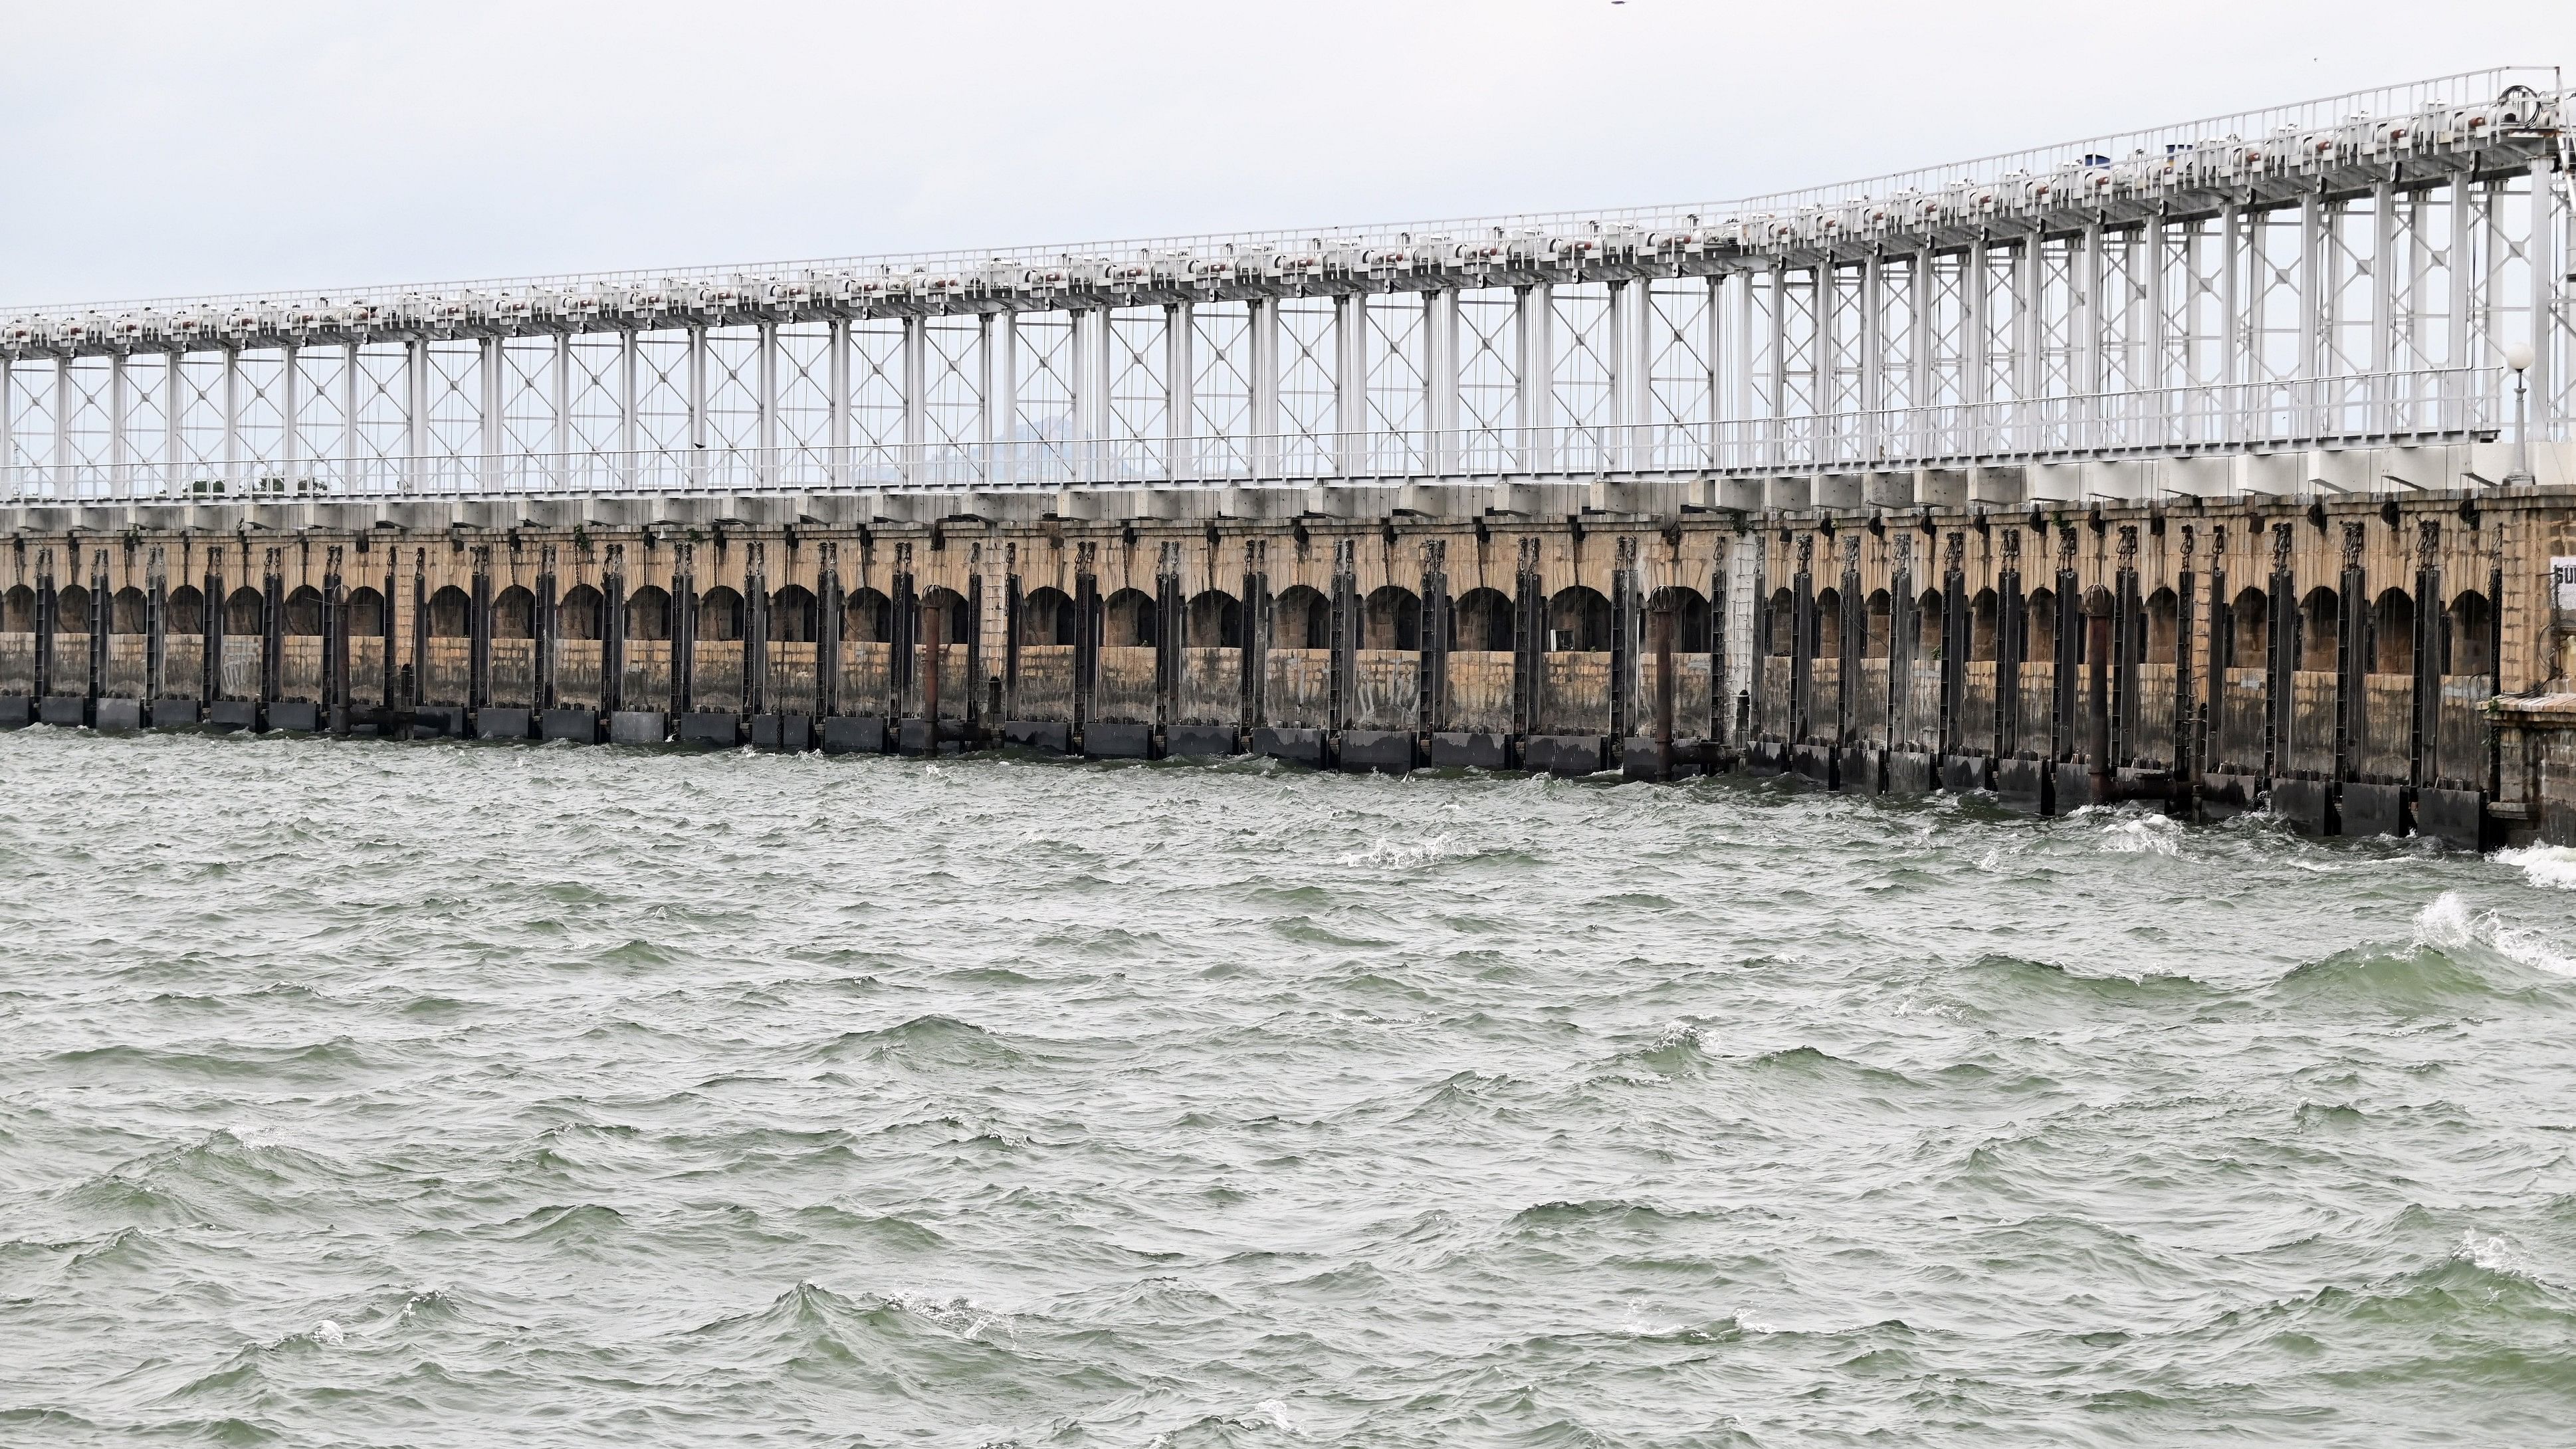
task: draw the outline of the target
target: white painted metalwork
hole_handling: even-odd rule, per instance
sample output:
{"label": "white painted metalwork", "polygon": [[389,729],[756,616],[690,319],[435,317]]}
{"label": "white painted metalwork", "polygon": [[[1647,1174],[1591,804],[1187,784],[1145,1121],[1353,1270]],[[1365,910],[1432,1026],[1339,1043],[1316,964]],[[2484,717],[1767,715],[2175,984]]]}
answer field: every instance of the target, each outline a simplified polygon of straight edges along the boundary
{"label": "white painted metalwork", "polygon": [[2576,415],[2568,99],[2554,71],[2488,71],[1809,191],[1724,204],[1339,230],[339,291],[304,303],[238,296],[8,310],[0,324],[0,496],[20,500],[1030,487],[1554,476],[1796,476],[2496,439],[2510,431],[2515,381],[2525,386],[2531,435],[2562,440]]}

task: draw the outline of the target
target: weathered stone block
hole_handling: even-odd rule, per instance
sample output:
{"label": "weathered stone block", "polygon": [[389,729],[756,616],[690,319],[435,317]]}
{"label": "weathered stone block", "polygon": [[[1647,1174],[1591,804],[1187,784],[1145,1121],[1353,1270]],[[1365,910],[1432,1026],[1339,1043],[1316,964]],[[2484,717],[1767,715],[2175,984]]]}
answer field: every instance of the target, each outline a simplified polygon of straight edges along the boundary
{"label": "weathered stone block", "polygon": [[257,702],[238,700],[215,700],[207,702],[204,714],[204,724],[207,729],[220,732],[258,729],[259,709]]}
{"label": "weathered stone block", "polygon": [[[196,726],[200,721],[201,711],[197,700],[160,699],[151,702],[148,711],[150,726],[157,729]],[[6,700],[0,700],[0,724],[6,724]]]}
{"label": "weathered stone block", "polygon": [[1806,780],[1828,789],[1836,788],[1837,780],[1835,747],[1825,744],[1802,743],[1791,747],[1791,764],[1795,773]]}
{"label": "weathered stone block", "polygon": [[468,710],[463,706],[421,705],[411,710],[413,738],[468,738]]}
{"label": "weathered stone block", "polygon": [[539,719],[539,737],[545,741],[568,740],[585,744],[597,744],[600,737],[600,718],[597,711],[585,708],[557,708],[543,711]]}
{"label": "weathered stone block", "polygon": [[2421,834],[2453,848],[2472,851],[2483,849],[2486,842],[2484,792],[2426,787],[2419,791],[2415,804],[2415,829]]}
{"label": "weathered stone block", "polygon": [[2048,761],[2014,758],[1995,761],[1994,787],[1999,803],[2008,809],[2032,815],[2049,815],[2055,800],[2053,765]]}
{"label": "weathered stone block", "polygon": [[2068,815],[2095,802],[2091,766],[2080,762],[2056,762],[2050,766],[2052,797],[2049,812],[2056,815]]}
{"label": "weathered stone block", "polygon": [[1964,793],[1991,789],[1993,760],[1989,756],[1978,753],[1945,754],[1941,757],[1940,772],[1941,788],[1947,792]]}
{"label": "weathered stone block", "polygon": [[1884,751],[1873,745],[1855,745],[1842,750],[1836,763],[1838,774],[1838,788],[1847,793],[1874,797],[1884,792],[1883,762]]}
{"label": "weathered stone block", "polygon": [[2271,810],[2303,834],[2324,835],[2335,833],[2334,786],[2332,781],[2301,778],[2276,778],[2272,784],[2269,800]]}
{"label": "weathered stone block", "polygon": [[0,696],[0,728],[14,728],[28,726],[33,720],[33,699],[27,696]]}
{"label": "weathered stone block", "polygon": [[1789,747],[1782,741],[1758,740],[1748,745],[1744,758],[1745,773],[1756,776],[1776,776],[1788,773],[1790,769]]}
{"label": "weathered stone block", "polygon": [[750,742],[755,749],[789,752],[799,752],[812,748],[811,718],[803,714],[768,713],[754,716],[750,723]]}
{"label": "weathered stone block", "polygon": [[1325,761],[1324,733],[1320,730],[1263,727],[1252,730],[1251,753],[1315,767],[1321,767]]}
{"label": "weathered stone block", "polygon": [[2338,834],[2352,838],[2384,836],[2403,838],[2408,834],[2409,824],[2405,786],[2392,784],[2349,782],[2342,784],[2338,806]]}
{"label": "weathered stone block", "polygon": [[1415,737],[1410,731],[1352,730],[1342,732],[1338,761],[1339,767],[1348,771],[1401,773],[1411,770],[1415,761]]}
{"label": "weathered stone block", "polygon": [[609,738],[611,743],[623,745],[660,745],[668,738],[666,715],[658,711],[616,711],[609,718]]}
{"label": "weathered stone block", "polygon": [[1524,765],[1528,770],[1568,776],[1588,775],[1604,769],[1604,737],[1596,735],[1533,735],[1524,744]]}
{"label": "weathered stone block", "polygon": [[679,744],[724,749],[736,748],[742,741],[742,717],[735,713],[714,711],[693,711],[680,716],[675,731],[675,738]]}
{"label": "weathered stone block", "polygon": [[2201,807],[2204,815],[2212,819],[2224,819],[2256,807],[2261,781],[2253,775],[2235,772],[2214,771],[2203,774],[2201,784]]}
{"label": "weathered stone block", "polygon": [[38,703],[38,720],[43,724],[78,727],[85,723],[87,700],[76,696],[48,696]]}
{"label": "weathered stone block", "polygon": [[125,733],[141,730],[143,722],[143,706],[140,700],[118,698],[102,698],[97,703],[94,718],[95,728],[102,732]]}
{"label": "weathered stone block", "polygon": [[1463,768],[1506,769],[1509,764],[1509,737],[1499,732],[1441,732],[1432,735],[1429,748],[1429,764],[1435,768]]}
{"label": "weathered stone block", "polygon": [[820,721],[820,745],[825,754],[884,754],[886,749],[885,719],[873,716],[859,717],[832,716]]}
{"label": "weathered stone block", "polygon": [[1070,752],[1070,725],[1055,721],[1005,721],[1003,727],[1004,744],[1061,754]]}
{"label": "weathered stone block", "polygon": [[1229,756],[1238,752],[1240,736],[1232,726],[1180,724],[1169,726],[1166,732],[1166,755],[1173,757],[1198,757]]}
{"label": "weathered stone block", "polygon": [[266,724],[270,730],[304,733],[317,732],[321,722],[320,706],[316,703],[297,701],[273,701],[266,706]]}
{"label": "weathered stone block", "polygon": [[1087,758],[1151,758],[1153,743],[1153,729],[1151,725],[1125,722],[1093,721],[1085,724],[1082,733],[1082,752]]}
{"label": "weathered stone block", "polygon": [[1885,792],[1890,795],[1920,796],[1932,793],[1935,781],[1935,757],[1925,752],[1908,750],[1889,750],[1884,761]]}

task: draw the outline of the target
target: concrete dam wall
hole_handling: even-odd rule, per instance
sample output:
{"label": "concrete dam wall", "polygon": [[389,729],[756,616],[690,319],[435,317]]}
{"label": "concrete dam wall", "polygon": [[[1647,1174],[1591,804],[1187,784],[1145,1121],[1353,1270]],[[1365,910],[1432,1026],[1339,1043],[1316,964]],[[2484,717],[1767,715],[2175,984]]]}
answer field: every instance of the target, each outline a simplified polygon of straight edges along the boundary
{"label": "concrete dam wall", "polygon": [[2211,815],[2266,806],[2311,832],[2432,835],[2465,847],[2576,833],[2560,705],[2576,618],[2553,589],[2552,562],[2576,555],[2576,500],[2558,489],[2321,502],[2178,500],[2174,506],[1796,509],[1588,508],[1584,489],[1557,485],[1531,509],[1252,517],[1066,517],[1024,509],[886,517],[885,500],[679,497],[548,504],[208,504],[179,509],[16,508],[0,564],[0,724],[300,731],[875,752],[1022,747],[1105,758],[1263,753],[1326,769],[1470,767],[1650,777],[1743,769],[1860,793],[1980,790],[2032,813],[2128,798]]}

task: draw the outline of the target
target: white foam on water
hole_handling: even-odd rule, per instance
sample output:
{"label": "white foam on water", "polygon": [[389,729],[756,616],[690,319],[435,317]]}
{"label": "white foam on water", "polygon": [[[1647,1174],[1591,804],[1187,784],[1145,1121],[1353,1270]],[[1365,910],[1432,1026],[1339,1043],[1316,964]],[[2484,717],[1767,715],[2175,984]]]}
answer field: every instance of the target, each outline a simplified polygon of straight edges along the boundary
{"label": "white foam on water", "polygon": [[1283,1432],[1295,1435],[1300,1432],[1289,1418],[1285,1401],[1277,1399],[1263,1400],[1255,1406],[1255,1412],[1264,1417],[1275,1427]]}
{"label": "white foam on water", "polygon": [[2576,890],[2576,848],[2547,844],[2500,851],[2493,858],[2497,863],[2519,867],[2530,883],[2536,886]]}
{"label": "white foam on water", "polygon": [[2444,891],[2418,913],[2414,925],[2414,945],[2446,952],[2475,948],[2489,949],[2523,966],[2564,977],[2576,977],[2576,959],[2562,954],[2537,934],[2507,924],[2492,912],[2472,912],[2464,898],[2454,891]]}
{"label": "white foam on water", "polygon": [[2136,815],[2112,820],[2104,831],[2098,847],[2106,853],[2176,856],[2180,852],[2182,824],[2171,817],[2159,815]]}
{"label": "white foam on water", "polygon": [[311,1339],[318,1344],[326,1346],[337,1346],[344,1342],[345,1336],[344,1330],[334,1320],[324,1319],[319,1322],[310,1334]]}
{"label": "white foam on water", "polygon": [[1340,864],[1351,867],[1387,867],[1400,870],[1417,868],[1466,853],[1454,847],[1452,835],[1442,835],[1406,840],[1381,837],[1364,850],[1345,854],[1340,859]]}

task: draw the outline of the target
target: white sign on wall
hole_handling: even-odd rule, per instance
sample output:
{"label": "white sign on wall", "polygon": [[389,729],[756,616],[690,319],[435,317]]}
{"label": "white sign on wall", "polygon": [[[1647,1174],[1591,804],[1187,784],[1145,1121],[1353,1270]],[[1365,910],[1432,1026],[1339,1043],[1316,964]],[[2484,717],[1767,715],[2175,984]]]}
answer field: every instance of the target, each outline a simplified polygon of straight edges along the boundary
{"label": "white sign on wall", "polygon": [[2552,557],[2551,564],[2553,586],[2554,608],[2564,611],[2576,611],[2576,557]]}

